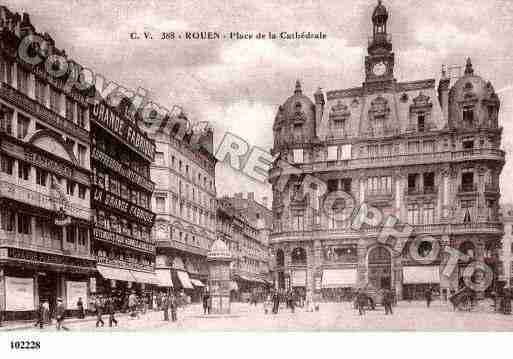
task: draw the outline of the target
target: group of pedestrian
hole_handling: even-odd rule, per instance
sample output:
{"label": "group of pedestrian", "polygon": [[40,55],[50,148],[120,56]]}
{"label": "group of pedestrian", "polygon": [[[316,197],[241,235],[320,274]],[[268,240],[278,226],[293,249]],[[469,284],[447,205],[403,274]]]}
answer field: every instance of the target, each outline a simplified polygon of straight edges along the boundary
{"label": "group of pedestrian", "polygon": [[[364,289],[360,289],[356,292],[355,299],[355,304],[357,309],[360,316],[364,316],[366,313],[366,309],[369,308],[375,310],[376,303],[368,293]],[[381,292],[382,296],[382,303],[385,311],[385,315],[393,315],[393,306],[395,302],[395,295],[393,291],[389,289],[385,289]]]}
{"label": "group of pedestrian", "polygon": [[114,324],[117,328],[118,322],[115,317],[116,310],[114,302],[115,302],[114,298],[110,296],[97,296],[94,304],[95,308],[96,316],[97,320],[96,321],[96,327],[101,326],[102,328],[105,324],[102,317],[105,312],[109,317],[108,323],[110,328]]}
{"label": "group of pedestrian", "polygon": [[171,311],[171,319],[173,322],[177,321],[177,309],[178,305],[177,300],[173,293],[168,294],[170,295],[165,294],[161,296],[161,307],[163,311],[164,317],[164,321],[169,321],[169,311]]}
{"label": "group of pedestrian", "polygon": [[[33,326],[43,329],[45,324],[51,324],[51,314],[49,301],[45,299],[40,302],[37,312],[37,318],[36,322]],[[66,309],[62,301],[62,298],[57,298],[57,304],[54,313],[56,321],[56,330],[68,330],[68,328],[63,325]]]}

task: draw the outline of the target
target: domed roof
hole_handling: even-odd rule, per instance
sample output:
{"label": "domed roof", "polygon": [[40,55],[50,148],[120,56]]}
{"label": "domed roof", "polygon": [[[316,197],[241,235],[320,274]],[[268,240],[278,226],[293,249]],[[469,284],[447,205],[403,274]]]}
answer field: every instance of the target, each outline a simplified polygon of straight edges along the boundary
{"label": "domed roof", "polygon": [[375,8],[372,15],[372,19],[374,20],[380,17],[388,18],[388,12],[385,6],[383,5],[381,0],[378,0],[378,4]]}
{"label": "domed roof", "polygon": [[315,137],[315,132],[310,131],[315,128],[315,106],[311,99],[306,96],[302,93],[301,85],[298,79],[295,86],[294,94],[287,99],[279,108],[275,119],[274,128],[280,127],[286,123],[284,122],[291,122],[295,124],[303,124],[307,132],[304,134],[308,134],[307,137]]}
{"label": "domed roof", "polygon": [[207,255],[207,260],[231,260],[232,256],[230,251],[225,243],[225,242],[220,239],[216,239],[218,240],[215,240],[210,249]]}
{"label": "domed roof", "polygon": [[481,77],[475,74],[473,68],[472,63],[470,58],[468,58],[466,64],[464,76],[458,79],[450,91],[450,97],[453,104],[455,104],[462,101],[475,99],[480,100],[486,99],[493,100],[497,100],[498,98],[491,83],[486,81]]}

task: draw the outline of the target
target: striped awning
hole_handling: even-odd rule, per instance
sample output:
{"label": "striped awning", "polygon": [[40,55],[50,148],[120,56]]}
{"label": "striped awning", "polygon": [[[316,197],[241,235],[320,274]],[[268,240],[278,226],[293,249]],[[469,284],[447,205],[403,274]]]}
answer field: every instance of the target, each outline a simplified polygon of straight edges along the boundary
{"label": "striped awning", "polygon": [[101,265],[97,265],[97,269],[100,274],[106,279],[116,280],[130,282],[137,282],[136,277],[132,274],[130,270],[119,268],[115,268]]}
{"label": "striped awning", "polygon": [[171,275],[171,271],[168,269],[157,269],[156,271],[156,275],[159,281],[159,282],[158,286],[163,287],[168,287],[172,288],[173,286]]}
{"label": "striped awning", "polygon": [[188,289],[194,289],[193,285],[187,272],[178,270],[179,271],[176,271],[178,278],[183,288]]}
{"label": "striped awning", "polygon": [[205,285],[199,280],[191,278],[190,280],[193,285],[197,287],[205,287]]}

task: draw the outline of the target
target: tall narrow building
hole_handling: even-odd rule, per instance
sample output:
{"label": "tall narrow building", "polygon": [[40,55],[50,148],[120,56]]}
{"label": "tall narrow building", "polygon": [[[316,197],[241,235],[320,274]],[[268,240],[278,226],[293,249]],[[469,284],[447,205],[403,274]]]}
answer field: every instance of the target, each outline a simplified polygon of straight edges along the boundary
{"label": "tall narrow building", "polygon": [[84,94],[66,87],[66,77],[56,78],[48,73],[44,61],[35,64],[25,61],[18,50],[22,40],[29,35],[38,35],[46,41],[49,55],[65,58],[65,52],[57,48],[50,35],[37,33],[27,14],[12,13],[6,7],[0,7],[0,258],[0,320],[15,320],[32,318],[41,301],[48,301],[51,308],[55,308],[57,298],[61,296],[68,310],[75,309],[79,295],[86,299],[90,288],[90,279],[96,271],[94,259],[91,255],[90,226],[90,134],[89,107]]}
{"label": "tall narrow building", "polygon": [[159,283],[154,271],[156,249],[154,238],[150,235],[155,218],[151,205],[151,198],[155,185],[150,178],[150,166],[155,156],[155,143],[138,126],[139,116],[129,111],[130,103],[125,99],[114,107],[104,100],[93,107],[91,113],[91,157],[93,181],[92,185],[93,231],[93,242],[92,251],[97,260],[98,274],[96,278],[95,294],[114,294],[121,301],[133,291],[142,296],[147,296],[150,303],[153,290]]}
{"label": "tall narrow building", "polygon": [[177,292],[182,292],[195,301],[199,301],[208,277],[208,270],[206,257],[210,248],[216,237],[216,199],[215,166],[217,161],[211,152],[213,144],[213,130],[208,126],[188,132],[180,137],[175,130],[170,133],[164,131],[150,134],[156,143],[156,155],[151,167],[151,176],[157,185],[152,200],[157,215],[152,237],[157,245],[157,274],[167,282],[167,287],[171,287]]}
{"label": "tall narrow building", "polygon": [[[326,298],[351,296],[356,288],[366,286],[377,290],[388,288],[394,290],[399,298],[419,298],[429,286],[441,291],[442,297],[465,285],[465,273],[473,274],[480,295],[496,282],[497,251],[503,231],[498,215],[499,177],[505,161],[505,153],[500,149],[502,129],[498,123],[499,99],[491,83],[479,76],[470,59],[466,60],[463,73],[453,81],[443,72],[437,88],[435,78],[403,82],[396,79],[392,37],[388,30],[389,13],[380,0],[372,14],[372,34],[368,43],[368,53],[364,60],[364,83],[357,87],[315,93],[312,100],[305,95],[299,81],[292,94],[278,110],[273,128],[274,138],[273,153],[280,158],[270,171],[270,181],[273,186],[273,231],[270,242],[276,257],[275,279],[279,288],[301,288]],[[352,200],[356,209],[363,204],[376,209],[383,220],[373,223],[369,218],[358,228],[343,219],[344,208],[350,208]],[[378,237],[384,227],[392,234],[383,241]],[[456,258],[453,270],[445,271],[454,262],[453,249],[462,254]],[[475,263],[484,263],[491,271],[475,269]],[[295,169],[289,177],[284,175],[287,165]],[[486,281],[490,286],[479,286]]]}

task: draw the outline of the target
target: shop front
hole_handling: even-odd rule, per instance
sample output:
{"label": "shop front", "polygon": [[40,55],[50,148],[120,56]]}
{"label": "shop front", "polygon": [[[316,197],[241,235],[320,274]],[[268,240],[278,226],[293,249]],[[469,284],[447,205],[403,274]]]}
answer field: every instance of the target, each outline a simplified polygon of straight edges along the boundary
{"label": "shop front", "polygon": [[425,299],[426,290],[430,290],[433,292],[433,296],[437,296],[440,292],[440,276],[439,274],[440,270],[439,266],[405,266],[403,269],[403,299],[408,300],[421,300]]}
{"label": "shop front", "polygon": [[345,268],[341,269],[324,269],[322,273],[321,288],[322,286],[321,292],[323,300],[328,301],[336,301],[334,302],[348,301],[352,300],[357,282],[357,268]]}
{"label": "shop front", "polygon": [[62,298],[67,311],[66,315],[74,315],[77,309],[76,304],[80,297],[85,304],[90,294],[89,282],[95,271],[93,260],[62,256],[55,254],[35,252],[18,248],[0,248],[0,314],[3,321],[26,320],[35,320],[37,310],[41,302],[47,301],[52,315],[57,303],[57,298]]}
{"label": "shop front", "polygon": [[141,305],[146,303],[149,309],[153,307],[153,297],[159,292],[160,280],[154,272],[138,271],[140,270],[113,267],[99,264],[97,267],[98,275],[96,278],[96,291],[94,292],[90,301],[91,306],[97,296],[103,297],[108,296],[113,297],[116,309],[120,311],[126,311],[128,308],[128,297],[132,292],[137,295]]}

